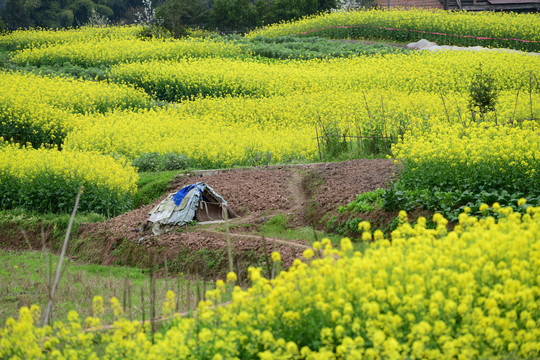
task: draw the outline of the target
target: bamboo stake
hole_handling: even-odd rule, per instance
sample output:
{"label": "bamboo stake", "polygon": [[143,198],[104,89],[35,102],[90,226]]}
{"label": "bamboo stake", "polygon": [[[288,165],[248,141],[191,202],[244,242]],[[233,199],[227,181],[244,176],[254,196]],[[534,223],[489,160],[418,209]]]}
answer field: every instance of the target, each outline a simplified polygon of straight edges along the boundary
{"label": "bamboo stake", "polygon": [[196,308],[201,300],[200,291],[199,277],[199,273],[197,272],[195,276],[196,286],[196,304],[195,306]]}
{"label": "bamboo stake", "polygon": [[129,317],[130,321],[133,321],[132,306],[132,298],[131,289],[131,285],[129,281],[129,274],[128,277],[128,301]]}
{"label": "bamboo stake", "polygon": [[232,251],[230,237],[230,233],[228,221],[228,213],[227,209],[224,208],[223,216],[225,221],[226,237],[227,248],[228,252],[229,266],[229,271],[232,272],[234,271],[233,264]]}
{"label": "bamboo stake", "polygon": [[191,308],[191,288],[190,290],[191,283],[190,279],[187,279],[186,284],[186,291],[187,305],[187,309],[186,309],[188,316],[190,316]]}
{"label": "bamboo stake", "polygon": [[124,280],[123,295],[123,309],[124,313],[126,313],[127,307],[127,290],[129,278],[129,273],[127,265],[126,264],[125,270],[126,268],[126,275]]}
{"label": "bamboo stake", "polygon": [[164,255],[164,259],[165,273],[165,292],[167,292],[169,290],[168,285],[168,268],[167,259],[166,255]]}
{"label": "bamboo stake", "polygon": [[203,290],[202,296],[203,300],[206,300],[206,295],[207,289],[206,278],[203,278],[203,288],[202,292]]}
{"label": "bamboo stake", "polygon": [[68,227],[64,241],[62,250],[58,264],[55,279],[52,285],[48,302],[47,307],[44,314],[43,321],[42,325],[45,325],[48,320],[52,318],[52,307],[55,293],[60,279],[62,268],[63,262],[67,248],[67,246],[73,223],[74,219],[79,203],[82,191],[82,185],[79,189],[73,210]]}
{"label": "bamboo stake", "polygon": [[176,277],[176,303],[175,312],[179,312],[180,293],[180,276]]}
{"label": "bamboo stake", "polygon": [[521,86],[520,86],[517,91],[515,104],[513,113],[511,123],[513,124],[515,119],[515,115],[517,107],[519,94],[520,92]]}
{"label": "bamboo stake", "polygon": [[261,233],[263,245],[263,249],[265,256],[267,268],[267,274],[269,278],[270,276],[271,266],[271,262],[270,258],[268,254],[268,250],[266,238],[264,232],[262,225],[261,228]]}
{"label": "bamboo stake", "polygon": [[240,262],[238,261],[237,260],[236,265],[237,281],[239,285],[241,282],[241,275]]}
{"label": "bamboo stake", "polygon": [[316,137],[317,141],[318,149],[320,160],[322,163],[322,155],[320,143],[318,131],[318,127],[316,125]]}
{"label": "bamboo stake", "polygon": [[144,293],[144,286],[142,286],[141,289],[141,301],[142,319],[142,320],[143,325],[145,321],[145,310]]}
{"label": "bamboo stake", "polygon": [[156,253],[154,253],[152,266],[150,272],[150,314],[151,330],[151,334],[152,344],[154,344],[156,327],[155,323],[156,311],[155,313],[156,307],[156,303],[155,305],[156,298],[155,275]]}

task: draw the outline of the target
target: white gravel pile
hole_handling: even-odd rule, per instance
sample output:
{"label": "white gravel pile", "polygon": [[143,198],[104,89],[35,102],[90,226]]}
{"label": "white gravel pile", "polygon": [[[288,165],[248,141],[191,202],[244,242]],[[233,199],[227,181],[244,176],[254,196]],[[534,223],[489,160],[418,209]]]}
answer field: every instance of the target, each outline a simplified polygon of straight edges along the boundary
{"label": "white gravel pile", "polygon": [[425,50],[434,52],[438,51],[449,50],[474,51],[497,52],[508,52],[517,53],[536,56],[540,55],[540,53],[534,52],[526,52],[515,50],[503,48],[487,48],[479,46],[469,47],[464,47],[444,45],[440,46],[433,42],[431,42],[425,39],[421,39],[420,41],[414,43],[410,43],[406,46],[410,49]]}

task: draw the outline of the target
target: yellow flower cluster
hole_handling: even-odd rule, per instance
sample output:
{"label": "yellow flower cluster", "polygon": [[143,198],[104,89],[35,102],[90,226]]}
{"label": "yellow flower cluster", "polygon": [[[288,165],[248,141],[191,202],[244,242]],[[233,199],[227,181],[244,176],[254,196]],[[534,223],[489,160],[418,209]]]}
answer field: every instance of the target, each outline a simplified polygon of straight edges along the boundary
{"label": "yellow flower cluster", "polygon": [[141,27],[131,26],[118,26],[96,27],[89,27],[87,26],[74,29],[63,29],[51,30],[45,29],[23,30],[17,30],[0,37],[0,47],[11,51],[37,47],[49,44],[58,44],[70,42],[93,41],[116,38],[123,39],[135,39],[141,30]]}
{"label": "yellow flower cluster", "polygon": [[[329,90],[311,94],[296,94],[259,99],[242,97],[236,98],[199,99],[184,103],[180,106],[153,110],[142,110],[136,113],[126,111],[86,117],[84,125],[71,132],[66,138],[64,148],[82,151],[97,151],[104,154],[116,153],[133,158],[143,153],[155,151],[162,153],[173,152],[184,154],[194,160],[196,165],[204,167],[262,163],[270,155],[272,161],[285,161],[293,159],[312,159],[317,155],[316,127],[320,118],[325,123],[337,122],[342,129],[350,134],[377,135],[389,135],[406,134],[419,135],[430,132],[435,124],[448,125],[447,115],[441,99],[436,93],[405,93],[394,90],[387,90],[360,92],[340,92]],[[467,98],[458,94],[446,94],[445,98],[451,123],[459,123],[462,118],[467,119]],[[499,121],[512,119],[516,97],[507,91],[508,96],[501,96],[497,114]],[[522,95],[517,103],[515,119],[523,119],[530,115],[530,102]],[[533,108],[536,116],[540,116],[540,94],[533,95]],[[494,114],[487,117],[490,123],[494,123]]]}
{"label": "yellow flower cluster", "polygon": [[166,40],[156,39],[148,40],[117,38],[104,38],[97,40],[87,40],[73,41],[64,43],[47,45],[41,47],[29,48],[18,51],[11,57],[11,61],[20,64],[28,64],[36,66],[70,63],[85,67],[108,66],[123,62],[141,61],[150,59],[167,60],[175,60],[192,57],[216,57],[239,56],[245,52],[241,47],[232,43],[220,41],[192,39],[180,40],[170,39]]}
{"label": "yellow flower cluster", "polygon": [[[519,123],[528,118],[540,119],[540,94],[535,87],[534,79],[540,72],[540,64],[534,56],[512,53],[455,52],[391,54],[343,59],[305,61],[265,61],[250,58],[240,45],[215,40],[137,40],[131,28],[104,30],[82,29],[74,35],[65,32],[49,35],[37,31],[44,46],[30,46],[15,53],[14,62],[43,64],[68,62],[85,66],[115,65],[108,71],[112,80],[124,84],[112,85],[24,74],[0,74],[0,136],[39,148],[43,143],[56,145],[68,151],[96,153],[133,158],[148,152],[179,153],[190,157],[190,166],[213,167],[260,164],[314,158],[318,155],[316,128],[320,123],[336,125],[342,132],[353,135],[406,137],[406,142],[396,146],[396,154],[402,161],[416,157],[415,148],[405,146],[413,137],[440,133],[454,125],[470,122],[468,92],[477,67],[482,66],[483,72],[492,76],[500,93],[495,111],[485,115],[484,124],[510,122]],[[181,104],[151,109],[150,97],[124,83],[144,88],[152,96],[167,100],[182,100]],[[521,165],[529,177],[536,164],[524,159],[526,165]],[[505,131],[500,133],[505,145],[513,135]],[[534,128],[523,126],[523,138]],[[375,11],[368,16],[391,16]],[[469,166],[464,156],[459,163]],[[360,14],[350,13],[351,20]],[[16,32],[13,36],[23,36],[23,32]],[[508,174],[512,169],[501,166]],[[91,35],[85,40],[84,31]],[[445,153],[442,144],[439,154]],[[489,157],[489,152],[478,152]]]}
{"label": "yellow flower cluster", "polygon": [[[347,26],[388,27],[397,29],[425,31],[455,35],[500,38],[514,38],[535,41],[540,40],[540,35],[537,30],[540,26],[540,19],[534,14],[528,14],[485,12],[451,12],[436,10],[412,9],[400,9],[398,10],[377,10],[346,12],[334,12],[316,16],[312,16],[296,21],[271,25],[251,32],[248,37],[261,36],[269,37],[291,35],[311,31],[322,30],[328,27]],[[454,40],[449,35],[448,40]]]}
{"label": "yellow flower cluster", "polygon": [[0,73],[0,135],[7,139],[13,139],[24,144],[30,142],[35,147],[40,147],[42,143],[62,145],[63,137],[77,125],[82,117],[69,114],[76,113],[84,114],[96,112],[105,112],[115,109],[133,109],[150,107],[152,103],[151,99],[143,92],[129,87],[113,84],[80,81],[72,79],[56,77],[52,78],[25,73]]}
{"label": "yellow flower cluster", "polygon": [[0,207],[9,208],[20,206],[30,209],[47,212],[70,211],[73,205],[79,186],[84,186],[79,211],[90,211],[112,215],[129,209],[131,204],[131,196],[135,193],[138,176],[134,168],[129,166],[126,162],[97,154],[43,149],[27,149],[12,145],[5,145],[0,148],[0,192],[2,196],[0,200]]}
{"label": "yellow flower cluster", "polygon": [[365,56],[343,59],[271,62],[267,63],[254,60],[226,59],[190,59],[178,61],[134,63],[119,65],[112,68],[111,77],[114,81],[137,85],[159,99],[173,101],[198,96],[246,95],[259,97],[277,95],[285,95],[295,92],[319,92],[329,88],[337,92],[356,91],[363,89],[393,89],[405,92],[457,92],[468,93],[473,78],[480,66],[483,72],[490,75],[494,80],[494,85],[499,91],[523,89],[528,87],[531,74],[540,74],[540,63],[535,56],[510,53],[496,53],[447,51],[434,53],[428,52],[418,52],[410,54],[389,54],[374,56]]}
{"label": "yellow flower cluster", "polygon": [[186,155],[192,160],[191,165],[199,167],[230,166],[241,164],[257,165],[257,161],[264,161],[268,155],[275,161],[289,160],[292,155],[302,158],[310,158],[313,154],[314,145],[309,133],[302,133],[288,124],[279,129],[279,124],[258,124],[254,121],[247,121],[243,123],[233,123],[232,117],[219,114],[208,113],[204,115],[196,116],[189,114],[182,108],[168,108],[136,112],[117,112],[88,118],[86,125],[70,133],[66,138],[64,148],[68,150],[87,151],[95,151],[105,154],[115,153],[123,155],[131,159],[143,153],[156,151],[160,153],[172,152]]}
{"label": "yellow flower cluster", "polygon": [[[196,319],[176,319],[171,327],[152,344],[140,326],[119,318],[112,334],[103,332],[99,349],[104,358],[182,359],[186,358],[335,359],[404,359],[539,358],[540,349],[540,208],[529,207],[525,214],[514,213],[510,207],[495,210],[501,215],[498,221],[491,217],[479,220],[465,213],[459,215],[459,223],[451,232],[446,229],[447,220],[439,214],[433,218],[438,228],[426,229],[426,218],[420,218],[415,227],[406,222],[393,231],[391,241],[383,239],[373,243],[365,253],[355,252],[349,240],[343,238],[341,250],[333,249],[328,238],[315,245],[316,250],[306,254],[307,264],[297,259],[291,268],[270,281],[261,276],[261,269],[250,268],[251,287],[245,290],[234,288],[231,304],[213,308],[214,302],[219,302],[225,290],[222,285],[208,293],[208,300],[200,302]],[[96,333],[80,331],[81,321],[73,313],[66,325],[56,324],[62,331],[52,332],[51,327],[37,328],[35,322],[40,310],[22,308],[18,320],[10,319],[0,331],[0,357],[35,357],[43,355],[59,358],[89,357],[98,356],[90,343]],[[45,338],[44,348],[40,350],[40,343]]]}
{"label": "yellow flower cluster", "polygon": [[483,184],[484,188],[504,189],[510,192],[532,193],[537,192],[540,187],[540,128],[536,122],[525,121],[521,127],[511,126],[489,126],[485,124],[471,124],[466,127],[460,124],[434,126],[431,132],[422,135],[408,136],[393,147],[393,152],[403,170],[400,177],[401,182],[415,188],[447,187],[449,190],[481,188],[477,184]]}
{"label": "yellow flower cluster", "polygon": [[49,105],[72,112],[81,114],[97,112],[106,112],[113,109],[129,109],[146,108],[151,106],[151,100],[145,93],[131,87],[87,81],[82,81],[69,78],[40,76],[29,73],[18,73],[0,73],[0,97],[5,98],[15,98],[22,102],[29,102],[33,101]]}

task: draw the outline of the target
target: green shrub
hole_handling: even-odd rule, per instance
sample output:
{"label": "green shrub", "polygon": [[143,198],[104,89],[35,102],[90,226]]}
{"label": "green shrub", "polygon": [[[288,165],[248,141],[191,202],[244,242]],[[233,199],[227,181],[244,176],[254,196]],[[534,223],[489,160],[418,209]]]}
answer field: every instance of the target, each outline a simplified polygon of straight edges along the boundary
{"label": "green shrub", "polygon": [[184,155],[175,153],[170,153],[160,154],[156,152],[152,152],[148,153],[145,153],[136,158],[132,161],[132,165],[137,168],[139,172],[154,172],[159,171],[182,170],[187,168],[189,164],[189,158]]}

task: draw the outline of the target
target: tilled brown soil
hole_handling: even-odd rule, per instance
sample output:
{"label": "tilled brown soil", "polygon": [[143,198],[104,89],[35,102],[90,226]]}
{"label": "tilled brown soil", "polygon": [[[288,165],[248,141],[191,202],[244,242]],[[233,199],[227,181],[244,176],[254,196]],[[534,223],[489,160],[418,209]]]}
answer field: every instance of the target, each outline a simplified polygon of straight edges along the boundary
{"label": "tilled brown soil", "polygon": [[311,175],[315,181],[320,180],[321,184],[315,188],[312,200],[317,204],[317,212],[320,218],[327,213],[334,211],[340,206],[344,205],[354,200],[358,194],[375,190],[379,188],[385,188],[395,170],[393,160],[381,159],[365,160],[367,159],[362,159],[345,162],[321,164],[311,170]]}
{"label": "tilled brown soil", "polygon": [[188,176],[177,178],[174,184],[176,190],[198,181],[204,181],[209,185],[228,202],[232,209],[240,216],[255,212],[274,210],[284,210],[288,209],[292,206],[291,199],[287,191],[287,185],[291,178],[292,174],[289,169],[277,168],[269,168],[267,169],[231,170],[218,173],[214,175],[200,176],[201,175]]}
{"label": "tilled brown soil", "polygon": [[[233,220],[233,224],[249,224],[256,230],[263,219],[279,214],[293,214],[295,226],[315,225],[326,213],[335,212],[338,207],[354,200],[357,194],[387,186],[395,168],[392,160],[356,160],[338,163],[309,164],[305,165],[202,172],[176,178],[171,187],[171,193],[185,186],[203,180],[226,200],[239,217]],[[226,238],[223,225],[208,226],[190,226],[168,234],[157,236],[140,230],[150,210],[162,200],[167,194],[152,204],[119,216],[102,223],[90,224],[83,226],[78,237],[89,258],[100,261],[105,264],[124,263],[131,265],[148,266],[153,252],[158,251],[160,264],[166,256],[181,271],[189,270],[181,259],[196,254],[204,254],[208,257],[218,258],[216,268],[226,268],[228,260],[223,255],[226,251]],[[294,258],[300,257],[307,244],[303,241],[267,241],[266,248],[259,236],[241,236],[235,232],[230,235],[235,262],[255,265],[259,265],[274,248],[281,253],[284,266],[290,266]],[[126,250],[129,246],[131,259],[127,259]],[[191,258],[190,264],[198,263]],[[125,251],[115,251],[123,247]]]}

